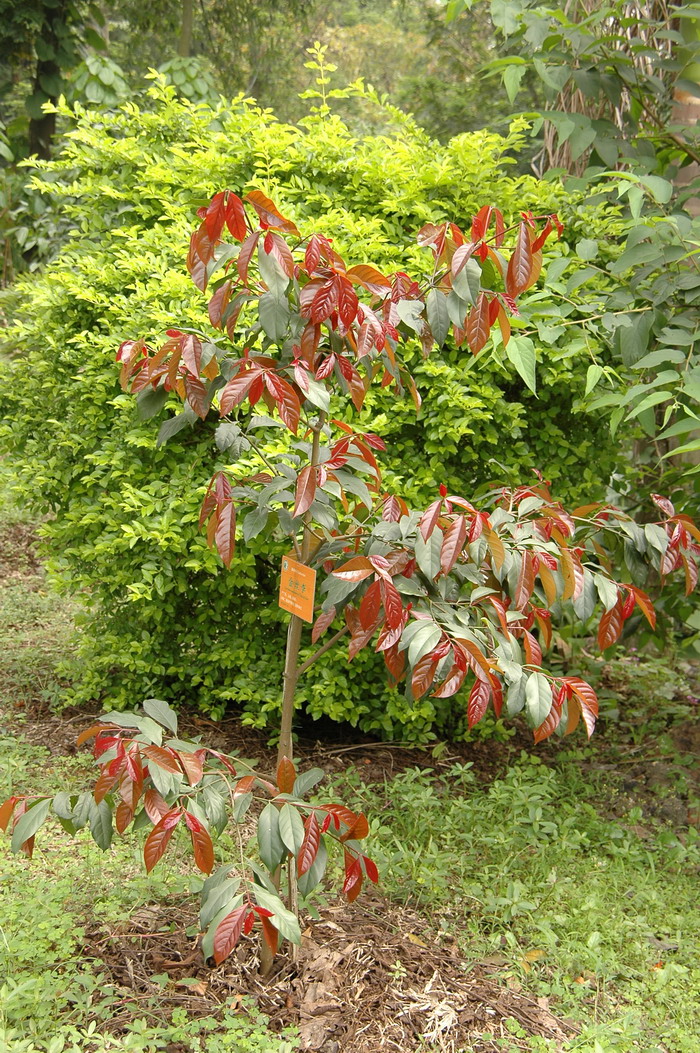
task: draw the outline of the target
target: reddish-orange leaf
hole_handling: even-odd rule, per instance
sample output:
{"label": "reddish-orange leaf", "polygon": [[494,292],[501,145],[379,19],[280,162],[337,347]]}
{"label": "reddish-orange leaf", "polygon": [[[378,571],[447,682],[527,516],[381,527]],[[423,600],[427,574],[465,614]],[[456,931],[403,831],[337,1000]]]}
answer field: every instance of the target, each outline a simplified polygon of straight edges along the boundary
{"label": "reddish-orange leaf", "polygon": [[506,290],[509,295],[514,298],[524,291],[528,286],[533,268],[533,256],[529,229],[526,221],[521,221],[516,244],[508,266],[506,277]]}
{"label": "reddish-orange leaf", "polygon": [[645,616],[652,629],[654,629],[656,624],[656,613],[649,597],[644,591],[631,585],[627,587],[632,591],[636,603],[640,608]]}
{"label": "reddish-orange leaf", "polygon": [[93,789],[93,795],[95,802],[99,804],[110,790],[114,787],[119,777],[120,772],[111,773],[107,767],[100,775]]}
{"label": "reddish-orange leaf", "polygon": [[244,285],[248,286],[248,270],[250,262],[259,242],[261,232],[257,231],[249,235],[242,244],[236,262],[237,270],[240,278]]}
{"label": "reddish-orange leaf", "polygon": [[278,788],[281,793],[290,794],[293,792],[294,785],[296,778],[296,769],[292,761],[285,756],[280,761],[278,766],[276,775]]}
{"label": "reddish-orange leaf", "polygon": [[184,816],[186,824],[190,830],[195,860],[198,869],[204,873],[210,874],[214,865],[214,851],[210,835],[204,825],[191,813],[185,812]]}
{"label": "reddish-orange leaf", "polygon": [[143,754],[153,761],[160,767],[169,772],[176,774],[180,774],[181,770],[177,762],[177,758],[175,752],[171,749],[167,747],[161,747],[154,745],[148,745],[143,748]]}
{"label": "reddish-orange leaf", "polygon": [[[586,726],[588,737],[590,738],[594,730],[599,707],[596,693],[588,683],[577,677],[566,677],[565,682],[574,693],[579,703],[582,717]],[[569,704],[571,709],[572,698]]]}
{"label": "reddish-orange leaf", "polygon": [[199,750],[192,753],[181,751],[176,752],[180,764],[191,786],[197,785],[201,780],[203,776],[203,753]]}
{"label": "reddish-orange leaf", "polygon": [[358,265],[350,268],[346,273],[346,277],[354,283],[362,285],[378,296],[384,297],[391,288],[391,284],[388,278],[386,277],[374,267],[369,265]]}
{"label": "reddish-orange leaf", "polygon": [[436,672],[439,662],[429,654],[422,657],[416,665],[413,671],[411,681],[411,688],[414,698],[420,698],[430,689],[433,684]]}
{"label": "reddish-orange leaf", "polygon": [[468,346],[475,355],[484,347],[488,340],[491,327],[489,317],[489,298],[484,292],[480,292],[476,303],[472,308],[467,316],[466,323],[466,334]]}
{"label": "reddish-orange leaf", "polygon": [[288,382],[271,370],[265,372],[265,383],[275,400],[280,417],[290,431],[296,434],[298,429],[300,413],[300,402],[295,390]]}
{"label": "reddish-orange leaf", "polygon": [[117,807],[115,815],[115,825],[119,834],[123,834],[126,829],[133,819],[133,811],[125,801],[120,801]]}
{"label": "reddish-orange leaf", "polygon": [[623,626],[622,605],[620,599],[610,611],[604,612],[599,623],[598,636],[598,645],[602,651],[613,645],[619,638],[621,634]]}
{"label": "reddish-orange leaf", "polygon": [[16,796],[11,796],[0,805],[0,830],[6,831],[8,825],[16,805],[20,798]]}
{"label": "reddish-orange leaf", "polygon": [[273,956],[276,954],[279,940],[279,933],[268,917],[260,914],[260,919],[265,942]]}
{"label": "reddish-orange leaf", "polygon": [[144,858],[147,874],[151,871],[163,855],[172,836],[175,827],[182,816],[181,808],[175,808],[166,813],[155,826],[149,835],[144,846]]}
{"label": "reddish-orange leaf", "polygon": [[550,607],[556,602],[557,594],[556,583],[552,573],[548,567],[543,563],[539,563],[538,572],[544,591],[547,603]]}
{"label": "reddish-orange leaf", "polygon": [[561,719],[561,711],[556,706],[552,706],[548,715],[543,722],[534,732],[534,740],[536,744],[551,736],[558,726]]}
{"label": "reddish-orange leaf", "polygon": [[195,377],[199,377],[201,364],[202,350],[202,346],[200,340],[193,334],[186,334],[182,339],[182,345],[181,350],[183,362],[191,375]]}
{"label": "reddish-orange leaf", "polygon": [[506,347],[511,337],[511,325],[508,317],[502,305],[499,304],[499,306],[497,318],[502,338],[503,346]]}
{"label": "reddish-orange leaf", "polygon": [[215,194],[206,210],[204,221],[205,227],[209,238],[213,241],[217,241],[220,237],[224,225],[226,209],[225,202],[225,191]]}
{"label": "reddish-orange leaf", "polygon": [[293,517],[297,517],[303,515],[311,506],[315,496],[317,485],[317,467],[308,464],[299,474],[297,481],[296,489],[295,504],[293,512]]}
{"label": "reddish-orange leaf", "polygon": [[578,599],[584,589],[584,572],[577,554],[566,548],[561,547],[560,552],[560,567],[564,582],[564,590],[562,594],[562,600],[573,599]]}
{"label": "reddish-orange leaf", "polygon": [[169,811],[169,807],[158,791],[153,788],[149,788],[145,793],[143,802],[146,813],[155,826],[165,814]]}
{"label": "reddish-orange leaf", "polygon": [[292,221],[284,217],[272,200],[260,191],[256,189],[249,192],[245,197],[254,207],[264,228],[271,228],[294,234],[299,237],[299,230]]}
{"label": "reddish-orange leaf", "polygon": [[390,628],[396,628],[402,624],[403,616],[403,606],[400,595],[392,582],[383,579],[381,583],[382,596],[384,607],[386,624]]}
{"label": "reddish-orange leaf", "polygon": [[213,294],[208,306],[208,312],[211,323],[215,328],[220,328],[223,314],[229,302],[233,286],[232,281],[228,280]]}
{"label": "reddish-orange leaf", "polygon": [[341,841],[356,840],[360,840],[366,837],[369,833],[369,825],[366,817],[363,813],[359,813],[355,820],[345,833],[340,838]]}
{"label": "reddish-orange leaf", "polygon": [[542,667],[542,650],[536,638],[527,630],[523,630],[523,639],[527,664],[538,667]]}
{"label": "reddish-orange leaf", "polygon": [[242,933],[249,908],[247,904],[243,904],[223,918],[217,927],[214,938],[213,945],[214,958],[217,965],[226,959],[235,948]]}
{"label": "reddish-orange leaf", "polygon": [[357,582],[361,581],[375,573],[375,568],[367,557],[361,556],[354,557],[337,569],[333,570],[333,575],[345,581],[352,582]]}
{"label": "reddish-orange leaf", "polygon": [[100,732],[104,730],[111,730],[108,725],[102,724],[96,724],[86,729],[78,735],[76,742],[76,746],[80,746],[91,738],[95,736]]}
{"label": "reddish-orange leaf", "polygon": [[297,872],[300,877],[309,870],[315,859],[318,851],[321,835],[320,827],[313,811],[307,818],[305,822],[305,832],[304,836],[297,860]]}
{"label": "reddish-orange leaf", "polygon": [[502,540],[495,530],[489,527],[484,526],[483,535],[485,537],[493,562],[494,567],[499,571],[505,559],[505,548]]}

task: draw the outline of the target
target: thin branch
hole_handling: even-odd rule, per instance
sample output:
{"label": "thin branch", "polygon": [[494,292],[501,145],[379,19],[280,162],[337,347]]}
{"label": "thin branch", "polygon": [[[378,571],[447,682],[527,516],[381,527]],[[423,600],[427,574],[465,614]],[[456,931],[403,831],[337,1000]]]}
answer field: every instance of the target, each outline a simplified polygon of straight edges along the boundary
{"label": "thin branch", "polygon": [[338,640],[344,636],[348,631],[348,627],[345,626],[335,634],[311,656],[297,668],[297,678],[307,671],[315,662],[332,648]]}

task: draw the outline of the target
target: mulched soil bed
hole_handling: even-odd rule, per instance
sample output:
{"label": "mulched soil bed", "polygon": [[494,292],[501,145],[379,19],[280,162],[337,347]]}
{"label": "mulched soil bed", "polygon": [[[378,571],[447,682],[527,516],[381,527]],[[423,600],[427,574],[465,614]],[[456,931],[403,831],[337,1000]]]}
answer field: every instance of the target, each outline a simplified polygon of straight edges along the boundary
{"label": "mulched soil bed", "polygon": [[[266,982],[260,978],[254,940],[243,939],[233,959],[211,970],[203,960],[197,938],[186,933],[196,927],[196,915],[188,903],[172,908],[149,907],[138,911],[117,931],[95,930],[88,934],[85,950],[113,988],[115,1002],[111,1028],[117,1032],[137,1015],[147,1015],[150,1001],[159,1018],[180,1006],[195,1016],[213,1016],[225,1006],[246,1012],[245,1000],[252,998],[277,1031],[294,1024],[300,1031],[302,1048],[327,1053],[371,1053],[381,1050],[417,1051],[432,1042],[434,1049],[455,1053],[466,1048],[476,1053],[502,1053],[504,1047],[495,1040],[507,1036],[511,1052],[527,1046],[512,1035],[512,1022],[517,1022],[525,1033],[563,1041],[576,1033],[575,1026],[554,1016],[545,999],[534,999],[500,984],[485,964],[466,964],[453,946],[437,943],[423,918],[369,893],[350,909],[344,904],[331,905],[305,932],[297,963],[280,958],[275,972]],[[169,1053],[187,1053],[186,1047],[175,1044]],[[171,979],[162,987],[164,973]]]}

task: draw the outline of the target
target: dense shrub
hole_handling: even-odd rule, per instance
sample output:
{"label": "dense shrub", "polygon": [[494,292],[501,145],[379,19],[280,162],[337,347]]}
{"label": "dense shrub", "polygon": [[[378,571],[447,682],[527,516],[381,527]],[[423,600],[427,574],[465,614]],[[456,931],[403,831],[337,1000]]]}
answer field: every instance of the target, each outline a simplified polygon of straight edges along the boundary
{"label": "dense shrub", "polygon": [[[6,332],[10,358],[2,380],[2,440],[20,493],[53,516],[45,529],[57,579],[83,598],[89,609],[80,651],[79,700],[107,696],[111,706],[131,706],[150,693],[219,715],[230,700],[243,705],[251,720],[262,722],[279,705],[283,625],[274,600],[280,552],[258,551],[255,542],[240,547],[231,573],[223,573],[196,526],[202,492],[215,464],[211,428],[206,421],[157,449],[154,421],[138,421],[133,399],[119,391],[113,353],[121,340],[141,334],[154,337],[173,324],[200,326],[202,302],[182,263],[195,211],[219,187],[257,185],[273,195],[304,232],[323,227],[349,260],[417,273],[429,267],[429,256],[415,244],[415,233],[427,220],[466,222],[481,204],[496,200],[512,210],[526,203],[536,213],[559,211],[567,225],[566,241],[551,251],[566,255],[577,240],[615,229],[615,213],[565,196],[560,185],[508,174],[527,129],[516,123],[506,138],[483,131],[458,137],[442,147],[400,116],[395,137],[353,138],[338,117],[314,115],[297,127],[285,126],[244,98],[216,109],[175,100],[171,89],[155,84],[147,111],[130,102],[108,118],[79,109],[60,159],[40,166],[34,182],[74,224],[61,254],[39,276],[23,277],[7,300],[15,321]],[[600,498],[617,454],[604,419],[573,413],[583,393],[590,350],[565,327],[549,336],[537,368],[541,401],[527,390],[499,348],[475,361],[468,351],[447,346],[441,356],[422,361],[416,345],[413,370],[425,402],[417,424],[409,407],[372,393],[363,412],[388,443],[387,462],[411,498],[426,502],[440,481],[459,492],[528,478],[531,467],[545,468],[558,494],[571,500]],[[418,737],[453,720],[449,703],[427,698],[416,703],[385,687],[372,655],[360,655],[349,667],[338,653],[317,666],[298,694],[310,715],[346,719],[386,735]],[[532,291],[533,313],[542,294]]]}

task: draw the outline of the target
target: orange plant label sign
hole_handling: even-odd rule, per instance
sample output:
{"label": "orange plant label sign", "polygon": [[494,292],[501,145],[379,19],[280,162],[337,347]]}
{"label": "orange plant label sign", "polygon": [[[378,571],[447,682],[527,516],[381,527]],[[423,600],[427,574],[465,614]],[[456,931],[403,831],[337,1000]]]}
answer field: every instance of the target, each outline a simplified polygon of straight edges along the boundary
{"label": "orange plant label sign", "polygon": [[316,579],[316,571],[309,567],[298,562],[289,556],[284,556],[282,562],[282,570],[280,583],[279,602],[280,607],[308,622],[313,622],[313,615]]}

